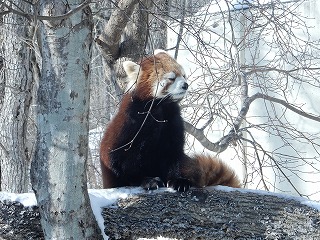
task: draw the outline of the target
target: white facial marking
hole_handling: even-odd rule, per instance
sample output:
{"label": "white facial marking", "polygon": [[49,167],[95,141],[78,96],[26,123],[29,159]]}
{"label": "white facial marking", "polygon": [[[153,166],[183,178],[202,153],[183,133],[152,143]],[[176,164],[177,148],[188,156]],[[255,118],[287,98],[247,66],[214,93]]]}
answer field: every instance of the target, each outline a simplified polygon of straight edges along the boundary
{"label": "white facial marking", "polygon": [[170,85],[167,91],[171,96],[172,99],[175,100],[181,100],[185,95],[187,91],[187,86],[188,86],[185,78],[181,76],[179,76],[175,79],[174,83]]}
{"label": "white facial marking", "polygon": [[187,89],[188,86],[186,80],[183,76],[176,76],[175,72],[170,72],[165,74],[164,74],[162,79],[156,82],[153,89],[154,89],[153,93],[155,97],[160,98],[164,98],[168,96],[173,100],[176,101],[180,100],[185,96]]}
{"label": "white facial marking", "polygon": [[173,72],[168,72],[170,73],[166,73],[164,76],[165,79],[171,80],[175,80],[176,76],[177,75]]}

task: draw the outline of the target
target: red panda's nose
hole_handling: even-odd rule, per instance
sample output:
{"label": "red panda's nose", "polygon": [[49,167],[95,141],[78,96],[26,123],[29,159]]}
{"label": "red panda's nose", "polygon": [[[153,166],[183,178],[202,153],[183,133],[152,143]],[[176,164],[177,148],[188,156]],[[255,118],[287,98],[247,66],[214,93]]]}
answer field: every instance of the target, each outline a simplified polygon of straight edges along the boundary
{"label": "red panda's nose", "polygon": [[187,90],[189,85],[187,85],[189,84],[185,82],[182,86],[182,89]]}

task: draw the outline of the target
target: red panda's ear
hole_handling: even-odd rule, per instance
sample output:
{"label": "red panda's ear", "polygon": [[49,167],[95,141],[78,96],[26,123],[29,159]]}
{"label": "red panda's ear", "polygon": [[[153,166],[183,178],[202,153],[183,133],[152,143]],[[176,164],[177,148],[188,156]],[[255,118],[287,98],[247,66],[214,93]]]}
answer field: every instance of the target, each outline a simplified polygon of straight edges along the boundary
{"label": "red panda's ear", "polygon": [[131,61],[125,61],[124,63],[123,61],[123,66],[125,71],[128,76],[129,77],[134,74],[137,75],[139,71],[140,66],[137,64]]}
{"label": "red panda's ear", "polygon": [[137,82],[140,69],[140,65],[137,64],[131,61],[126,61],[124,62],[123,63],[123,67],[126,73],[128,78],[127,81],[127,91],[133,90]]}

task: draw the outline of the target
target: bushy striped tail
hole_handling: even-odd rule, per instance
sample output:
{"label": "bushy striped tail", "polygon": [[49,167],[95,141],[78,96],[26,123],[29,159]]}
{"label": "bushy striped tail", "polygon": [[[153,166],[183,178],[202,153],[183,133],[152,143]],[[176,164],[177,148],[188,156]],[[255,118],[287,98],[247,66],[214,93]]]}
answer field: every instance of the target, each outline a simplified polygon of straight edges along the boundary
{"label": "bushy striped tail", "polygon": [[193,157],[187,157],[186,161],[180,166],[181,174],[182,176],[190,181],[192,186],[197,187],[203,187],[208,186],[221,185],[228,186],[236,188],[240,188],[241,184],[239,179],[233,170],[219,159],[214,157],[212,157],[205,155],[196,155]]}

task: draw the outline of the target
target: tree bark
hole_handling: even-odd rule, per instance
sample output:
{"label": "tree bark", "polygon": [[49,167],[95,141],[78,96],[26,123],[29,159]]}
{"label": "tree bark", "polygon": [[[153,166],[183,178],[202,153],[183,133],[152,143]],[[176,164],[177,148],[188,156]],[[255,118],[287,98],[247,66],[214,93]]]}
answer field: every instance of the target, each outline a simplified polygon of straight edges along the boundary
{"label": "tree bark", "polygon": [[[160,236],[172,239],[252,239],[270,239],[311,240],[320,239],[320,212],[298,201],[275,196],[235,191],[231,192],[220,191],[213,187],[204,189],[192,189],[185,193],[156,191],[149,193],[135,194],[125,198],[118,199],[116,203],[104,209],[103,214],[105,222],[105,232],[110,239],[153,239]],[[19,203],[5,201],[0,204],[0,239],[43,239],[43,234],[39,226],[40,218],[38,212],[38,207],[26,208]],[[112,189],[112,195],[122,190]]]}
{"label": "tree bark", "polygon": [[124,239],[155,238],[160,236],[173,239],[320,239],[320,212],[296,201],[269,195],[263,195],[252,193],[246,193],[235,191],[230,192],[218,191],[212,188],[206,189],[194,189],[184,193],[168,192],[160,193],[158,192],[135,195],[119,200],[116,205],[104,209],[103,214],[105,222],[105,233],[112,239]]}
{"label": "tree bark", "polygon": [[[8,14],[3,17],[3,21],[0,26],[0,32],[2,39],[2,46],[6,46],[0,49],[0,54],[2,61],[2,69],[0,73],[0,168],[0,190],[14,192],[18,193],[27,192],[29,187],[29,168],[31,151],[27,141],[33,138],[29,135],[27,140],[27,122],[29,118],[34,83],[32,77],[32,64],[31,58],[33,54],[33,50],[30,46],[30,25],[24,17],[14,14]],[[22,10],[28,12],[28,4],[20,0],[13,3]]]}
{"label": "tree bark", "polygon": [[[87,190],[86,165],[88,150],[88,123],[89,101],[89,66],[91,54],[92,32],[92,18],[90,8],[85,8],[66,19],[50,21],[44,20],[40,26],[39,39],[42,56],[42,68],[38,94],[38,115],[37,119],[38,129],[36,152],[31,166],[32,184],[38,202],[45,239],[97,239],[102,238],[98,231],[98,227],[91,209]],[[82,1],[70,1],[66,4],[62,1],[41,1],[40,14],[46,16],[54,16],[61,15],[80,5]]]}

